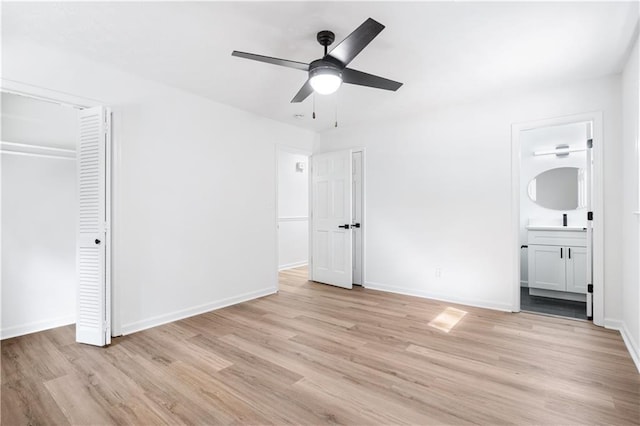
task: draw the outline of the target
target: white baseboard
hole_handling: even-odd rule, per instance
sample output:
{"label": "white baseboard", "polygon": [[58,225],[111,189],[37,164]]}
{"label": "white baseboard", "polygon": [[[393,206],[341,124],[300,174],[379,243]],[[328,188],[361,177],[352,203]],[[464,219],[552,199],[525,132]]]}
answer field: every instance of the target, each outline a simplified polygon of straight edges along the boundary
{"label": "white baseboard", "polygon": [[76,314],[52,319],[44,320],[10,327],[0,330],[0,339],[4,340],[10,338],[47,330],[58,327],[74,324],[76,321]]}
{"label": "white baseboard", "polygon": [[528,285],[528,281],[526,280],[521,280],[520,282],[520,286],[523,287],[529,287]]}
{"label": "white baseboard", "polygon": [[307,266],[308,265],[308,261],[304,260],[306,261],[298,262],[280,265],[278,268],[279,271],[288,270],[286,269],[291,269],[303,266]]}
{"label": "white baseboard", "polygon": [[640,348],[631,335],[628,330],[625,323],[622,321],[617,320],[605,319],[604,324],[605,328],[617,330],[619,331],[630,355],[639,373],[640,373]]}
{"label": "white baseboard", "polygon": [[368,281],[364,283],[364,288],[382,291],[418,297],[436,300],[438,301],[451,303],[470,306],[502,311],[508,312],[512,312],[512,305],[490,301],[461,298],[457,298],[429,292],[386,285]]}
{"label": "white baseboard", "polygon": [[277,293],[277,287],[271,287],[255,291],[224,299],[169,313],[150,318],[132,323],[122,325],[122,334],[126,335],[182,319],[190,317],[233,305],[272,294]]}

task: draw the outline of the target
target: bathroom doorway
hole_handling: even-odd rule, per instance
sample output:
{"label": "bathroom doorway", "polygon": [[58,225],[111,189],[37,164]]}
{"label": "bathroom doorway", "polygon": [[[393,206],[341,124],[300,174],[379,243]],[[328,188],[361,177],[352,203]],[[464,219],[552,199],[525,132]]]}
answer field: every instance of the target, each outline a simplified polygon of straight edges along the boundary
{"label": "bathroom doorway", "polygon": [[278,271],[296,268],[302,268],[307,266],[309,261],[309,157],[312,152],[286,146],[278,146],[276,162],[277,178],[277,217],[278,259]]}
{"label": "bathroom doorway", "polygon": [[517,310],[586,320],[594,317],[593,305],[594,283],[599,282],[594,275],[594,262],[599,256],[599,252],[594,259],[593,220],[595,183],[593,145],[595,120],[591,117],[581,117],[576,119],[554,120],[526,125],[514,126],[514,151],[518,152],[517,163],[518,178],[513,197],[517,199],[517,211],[518,263]]}

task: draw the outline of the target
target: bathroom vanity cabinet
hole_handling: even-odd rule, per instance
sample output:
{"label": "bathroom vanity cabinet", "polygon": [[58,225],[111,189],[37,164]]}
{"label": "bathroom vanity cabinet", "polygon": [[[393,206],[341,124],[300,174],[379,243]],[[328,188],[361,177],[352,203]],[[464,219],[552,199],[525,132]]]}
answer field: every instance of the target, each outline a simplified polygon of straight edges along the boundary
{"label": "bathroom vanity cabinet", "polygon": [[586,294],[587,288],[587,258],[586,229],[576,227],[536,227],[528,229],[528,281],[530,292],[535,289],[550,290],[558,292]]}

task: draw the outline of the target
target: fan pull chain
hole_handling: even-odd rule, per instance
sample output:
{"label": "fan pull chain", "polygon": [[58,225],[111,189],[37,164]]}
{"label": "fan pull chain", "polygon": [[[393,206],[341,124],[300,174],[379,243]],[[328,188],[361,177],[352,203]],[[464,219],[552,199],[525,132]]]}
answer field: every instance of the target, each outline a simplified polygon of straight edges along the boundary
{"label": "fan pull chain", "polygon": [[316,115],[315,108],[316,104],[315,103],[315,92],[314,90],[313,97],[313,111],[312,118],[315,119],[316,119]]}
{"label": "fan pull chain", "polygon": [[337,128],[338,126],[338,110],[339,94],[336,94],[335,112],[335,122],[334,127]]}

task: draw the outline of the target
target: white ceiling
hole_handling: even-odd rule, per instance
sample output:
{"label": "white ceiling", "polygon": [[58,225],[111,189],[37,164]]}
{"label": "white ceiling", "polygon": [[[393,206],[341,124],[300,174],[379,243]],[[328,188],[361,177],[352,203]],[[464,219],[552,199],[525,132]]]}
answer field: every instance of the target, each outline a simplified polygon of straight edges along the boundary
{"label": "white ceiling", "polygon": [[[138,75],[270,118],[315,130],[332,128],[337,104],[340,126],[413,114],[419,110],[494,94],[619,73],[638,19],[638,1],[628,2],[573,2],[567,3],[507,2],[216,2],[2,3],[2,36],[23,38],[43,45],[76,53]],[[329,29],[336,33],[336,42],[344,38],[370,16],[387,27],[351,64],[352,68],[403,82],[404,86],[396,93],[345,84],[336,95],[316,97],[317,120],[311,120],[313,96],[301,104],[289,103],[306,79],[305,72],[232,57],[232,49],[304,62],[322,57],[322,48],[315,39],[318,30]],[[293,118],[296,113],[305,114],[303,119]]]}

